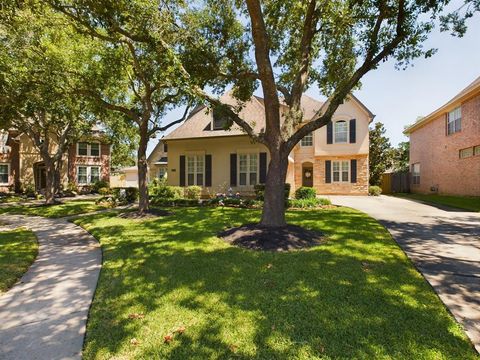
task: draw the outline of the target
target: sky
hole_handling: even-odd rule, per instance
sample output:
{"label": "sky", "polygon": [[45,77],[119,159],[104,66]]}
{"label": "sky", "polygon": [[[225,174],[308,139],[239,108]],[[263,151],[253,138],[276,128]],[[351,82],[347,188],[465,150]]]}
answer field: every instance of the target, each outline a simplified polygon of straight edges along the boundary
{"label": "sky", "polygon": [[[480,76],[480,13],[468,20],[468,30],[463,38],[454,37],[447,33],[442,33],[437,29],[433,31],[425,44],[425,48],[435,48],[439,51],[432,57],[427,59],[421,58],[415,60],[412,66],[404,70],[396,70],[393,61],[384,62],[377,69],[366,74],[362,80],[362,87],[353,93],[376,115],[374,122],[382,122],[386,129],[386,134],[393,146],[409,139],[402,134],[405,126],[414,123],[417,117],[427,115],[450,100],[460,91]],[[166,115],[165,124],[182,116],[182,109],[176,109]],[[305,92],[310,96],[320,100],[325,100],[314,87]],[[152,140],[149,144],[148,152],[152,151],[158,140]]]}

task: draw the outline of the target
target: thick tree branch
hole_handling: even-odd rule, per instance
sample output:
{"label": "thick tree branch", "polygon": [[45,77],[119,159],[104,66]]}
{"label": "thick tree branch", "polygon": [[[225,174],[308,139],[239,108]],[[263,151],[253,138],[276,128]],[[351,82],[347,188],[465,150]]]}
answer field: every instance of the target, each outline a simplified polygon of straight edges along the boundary
{"label": "thick tree branch", "polygon": [[186,108],[182,117],[174,121],[173,121],[166,125],[162,126],[157,126],[149,130],[149,137],[153,135],[157,132],[163,132],[167,130],[171,127],[175,125],[184,122],[188,117],[190,108],[189,104]]}
{"label": "thick tree branch", "polygon": [[400,0],[397,18],[396,33],[392,40],[385,45],[382,50],[375,55],[375,49],[379,47],[377,43],[382,21],[384,20],[384,13],[381,11],[375,25],[369,40],[369,46],[363,63],[354,73],[333,95],[328,101],[328,107],[322,115],[318,114],[316,119],[314,119],[298,129],[288,140],[285,144],[285,151],[290,152],[297,143],[305,136],[315,130],[327,124],[331,119],[334,113],[345,98],[358,83],[363,76],[381,61],[391,54],[394,49],[405,39],[405,33],[403,30],[405,19],[405,4],[404,0]]}

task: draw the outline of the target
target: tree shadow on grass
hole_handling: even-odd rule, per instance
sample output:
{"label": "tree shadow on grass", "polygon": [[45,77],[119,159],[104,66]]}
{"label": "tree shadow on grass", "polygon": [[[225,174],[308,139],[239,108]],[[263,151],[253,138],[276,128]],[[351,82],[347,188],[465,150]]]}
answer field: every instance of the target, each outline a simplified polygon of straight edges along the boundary
{"label": "tree shadow on grass", "polygon": [[[267,253],[244,250],[227,245],[214,236],[219,230],[255,220],[259,212],[242,210],[194,209],[179,209],[173,217],[142,222],[142,226],[104,214],[80,221],[102,242],[104,253],[104,266],[89,320],[85,353],[86,358],[104,357],[121,354],[134,358],[202,359],[207,358],[271,359],[312,358],[434,358],[463,359],[475,357],[470,344],[436,296],[382,227],[372,219],[354,211],[334,210],[323,212],[292,212],[288,214],[290,222],[326,232],[331,238],[326,244],[303,251],[284,253]],[[175,336],[170,344],[163,344],[163,336],[173,332],[180,325],[187,326],[184,334]],[[128,313],[143,312],[146,318],[138,320],[128,319]],[[133,346],[128,343],[133,338],[137,338],[141,345]]]}

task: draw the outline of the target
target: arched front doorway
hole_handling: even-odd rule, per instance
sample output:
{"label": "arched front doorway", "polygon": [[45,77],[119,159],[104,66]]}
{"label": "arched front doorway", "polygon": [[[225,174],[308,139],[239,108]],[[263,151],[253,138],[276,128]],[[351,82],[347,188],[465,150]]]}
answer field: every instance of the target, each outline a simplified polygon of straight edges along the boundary
{"label": "arched front doorway", "polygon": [[309,187],[313,187],[313,164],[310,162],[306,162],[302,164],[302,186]]}

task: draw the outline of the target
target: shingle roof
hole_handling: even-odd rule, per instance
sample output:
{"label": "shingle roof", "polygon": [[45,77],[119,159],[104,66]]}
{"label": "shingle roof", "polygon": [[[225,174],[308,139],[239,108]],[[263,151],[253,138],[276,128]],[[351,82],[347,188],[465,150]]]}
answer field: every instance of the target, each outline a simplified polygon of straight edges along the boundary
{"label": "shingle roof", "polygon": [[[205,137],[216,137],[246,135],[245,133],[239,126],[235,124],[228,130],[208,130],[210,124],[212,120],[212,113],[206,106],[201,109],[196,109],[197,111],[190,116],[184,123],[169,134],[165,136],[162,140],[182,139]],[[261,132],[265,126],[265,113],[264,102],[262,98],[254,95],[249,101],[244,104],[239,113],[240,117],[249,123],[257,133]],[[305,95],[301,98],[301,104],[305,119],[311,119],[321,107],[323,103]],[[235,106],[241,105],[232,97],[230,91],[219,98],[223,103]]]}
{"label": "shingle roof", "polygon": [[465,88],[452,98],[451,100],[428,115],[422,118],[413,124],[408,127],[404,130],[404,134],[409,134],[427,123],[435,119],[440,115],[449,111],[459,103],[464,100],[465,100],[476,91],[480,91],[480,76],[471,83]]}

